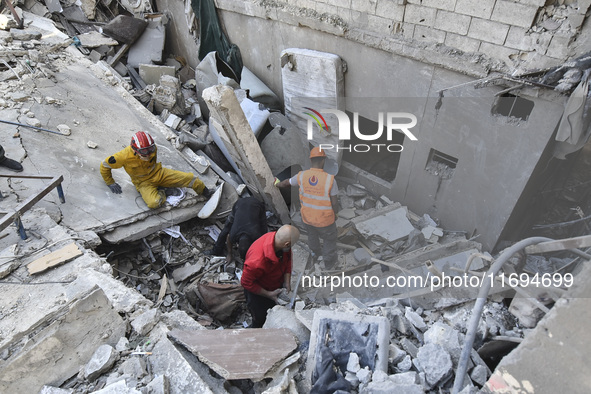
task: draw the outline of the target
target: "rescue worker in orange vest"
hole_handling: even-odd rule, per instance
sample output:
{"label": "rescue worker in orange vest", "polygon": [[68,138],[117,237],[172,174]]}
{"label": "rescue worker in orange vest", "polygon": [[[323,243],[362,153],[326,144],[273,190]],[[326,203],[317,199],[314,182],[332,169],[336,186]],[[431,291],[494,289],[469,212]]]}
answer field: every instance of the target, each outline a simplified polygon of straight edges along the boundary
{"label": "rescue worker in orange vest", "polygon": [[163,205],[166,200],[167,193],[173,188],[184,187],[190,187],[198,194],[209,197],[212,193],[198,177],[191,173],[183,172],[162,167],[161,163],[157,161],[157,148],[152,136],[145,131],[138,131],[133,136],[129,146],[107,158],[100,164],[100,172],[105,182],[111,191],[116,194],[122,194],[121,186],[112,178],[112,169],[117,169],[123,167],[130,177],[132,182],[142,197],[148,208],[157,208]]}
{"label": "rescue worker in orange vest", "polygon": [[[318,147],[314,147],[310,152],[311,168],[305,171],[301,171],[291,178],[282,181],[276,180],[274,185],[279,188],[291,186],[299,186],[299,194],[301,205],[301,214],[308,237],[308,245],[316,257],[322,256],[326,269],[332,269],[337,261],[337,252],[336,248],[337,238],[337,231],[335,222],[338,209],[338,189],[334,176],[326,173],[323,169],[326,158],[325,152]],[[323,244],[321,249],[321,239]]]}

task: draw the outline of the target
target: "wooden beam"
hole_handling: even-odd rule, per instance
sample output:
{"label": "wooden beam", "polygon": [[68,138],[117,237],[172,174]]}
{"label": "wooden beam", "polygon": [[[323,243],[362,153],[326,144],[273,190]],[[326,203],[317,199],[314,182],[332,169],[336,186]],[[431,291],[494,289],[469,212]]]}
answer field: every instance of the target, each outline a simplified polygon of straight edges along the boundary
{"label": "wooden beam", "polygon": [[83,254],[82,252],[73,241],[62,248],[50,253],[35,260],[27,265],[28,270],[30,275],[42,272],[50,268],[58,265],[70,260]]}

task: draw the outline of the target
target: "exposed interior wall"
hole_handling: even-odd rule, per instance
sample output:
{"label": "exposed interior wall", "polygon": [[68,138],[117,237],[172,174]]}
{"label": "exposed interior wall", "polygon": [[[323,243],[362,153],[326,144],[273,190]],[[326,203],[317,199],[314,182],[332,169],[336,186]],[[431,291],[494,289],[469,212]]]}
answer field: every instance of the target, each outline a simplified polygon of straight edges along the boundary
{"label": "exposed interior wall", "polygon": [[183,56],[190,66],[194,68],[199,64],[198,53],[199,45],[197,25],[195,16],[190,7],[191,0],[156,0],[156,6],[158,10],[172,16],[166,27],[166,46],[167,50],[170,54]]}
{"label": "exposed interior wall", "polygon": [[[220,12],[231,41],[241,48],[244,64],[280,95],[282,91],[280,63],[280,51],[292,47],[300,47],[338,54],[346,62],[345,89],[348,110],[375,121],[377,116],[370,100],[349,100],[350,97],[408,97],[407,103],[420,120],[416,129],[419,142],[405,141],[396,178],[390,185],[388,196],[404,204],[417,213],[428,213],[441,220],[446,229],[480,234],[479,240],[485,248],[492,249],[497,241],[541,155],[548,143],[562,112],[562,99],[558,97],[558,104],[540,98],[526,97],[535,104],[527,121],[515,122],[501,115],[493,116],[491,111],[501,87],[488,87],[477,89],[472,85],[446,91],[439,112],[435,110],[439,91],[474,80],[464,75],[380,50],[331,34],[231,12]],[[451,179],[443,179],[424,170],[432,148],[457,159],[457,166]],[[367,180],[368,187],[378,183]],[[378,188],[384,191],[384,183],[380,182]]]}

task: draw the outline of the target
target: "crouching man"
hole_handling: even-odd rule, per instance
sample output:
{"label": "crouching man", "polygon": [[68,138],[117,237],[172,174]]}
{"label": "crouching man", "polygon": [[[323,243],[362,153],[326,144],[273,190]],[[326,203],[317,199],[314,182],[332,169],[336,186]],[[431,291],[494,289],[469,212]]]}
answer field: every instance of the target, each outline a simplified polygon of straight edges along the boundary
{"label": "crouching man", "polygon": [[278,231],[266,233],[253,243],[247,252],[241,279],[241,284],[245,290],[246,302],[252,316],[252,328],[258,328],[262,327],[266,319],[267,310],[277,304],[277,299],[282,287],[291,292],[292,253],[291,246],[298,241],[300,234],[296,227],[289,225],[283,225]]}
{"label": "crouching man", "polygon": [[183,172],[163,167],[161,163],[157,161],[157,148],[151,135],[143,131],[139,131],[133,135],[129,146],[107,158],[100,164],[100,172],[105,182],[111,191],[116,194],[122,194],[121,186],[112,178],[112,169],[117,169],[123,167],[130,177],[132,182],[142,197],[148,208],[157,208],[163,205],[166,200],[166,192],[160,188],[190,187],[198,194],[209,197],[212,193],[198,177],[191,173]]}

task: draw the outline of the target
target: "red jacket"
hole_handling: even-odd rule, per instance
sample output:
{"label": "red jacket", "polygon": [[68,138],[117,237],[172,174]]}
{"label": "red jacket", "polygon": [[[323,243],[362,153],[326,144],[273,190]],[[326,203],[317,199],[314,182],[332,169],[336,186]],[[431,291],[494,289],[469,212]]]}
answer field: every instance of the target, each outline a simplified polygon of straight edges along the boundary
{"label": "red jacket", "polygon": [[247,290],[253,293],[258,294],[261,288],[268,291],[272,291],[282,287],[284,280],[284,274],[291,274],[292,266],[292,257],[291,250],[283,253],[281,260],[277,257],[274,247],[274,240],[276,232],[270,232],[263,235],[252,244],[246,255],[241,281],[241,285]]}

